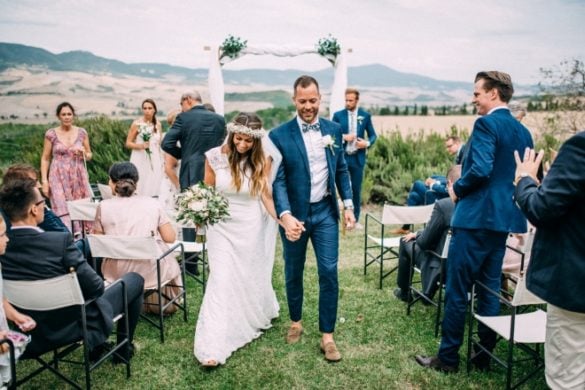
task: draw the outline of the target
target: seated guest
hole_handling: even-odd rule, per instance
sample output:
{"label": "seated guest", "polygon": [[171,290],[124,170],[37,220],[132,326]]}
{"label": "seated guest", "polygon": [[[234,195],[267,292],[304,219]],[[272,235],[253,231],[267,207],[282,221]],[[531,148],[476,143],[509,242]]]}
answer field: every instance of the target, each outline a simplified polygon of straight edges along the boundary
{"label": "seated guest", "polygon": [[[79,251],[74,247],[70,232],[47,232],[37,227],[44,219],[44,200],[37,186],[37,181],[30,179],[11,181],[0,189],[0,205],[11,220],[12,230],[5,254],[0,257],[4,280],[41,280],[66,274],[75,270],[85,299],[97,299],[86,308],[89,336],[89,347],[92,351],[92,358],[99,358],[99,352],[104,350],[106,341],[112,330],[114,317],[123,311],[122,285],[118,284],[104,290],[104,282],[88,264]],[[35,356],[82,338],[81,319],[77,308],[63,308],[44,312],[21,310],[36,320],[37,326],[31,333],[32,339],[25,354]],[[132,342],[142,303],[143,278],[135,273],[128,273],[122,278],[126,285],[129,311],[129,329],[125,329],[125,321],[118,321],[118,328],[122,333],[127,331]],[[131,357],[133,349],[131,345],[123,352],[126,357]]]}
{"label": "seated guest", "polygon": [[[29,178],[35,180],[39,189],[42,187],[38,179],[38,174],[35,168],[27,164],[16,164],[11,166],[10,166],[4,174],[2,184],[6,185],[12,181],[18,179],[24,179]],[[45,231],[70,232],[70,231],[62,222],[61,218],[57,217],[51,209],[45,204],[44,211],[44,219],[38,227]],[[91,259],[91,255],[89,251],[89,247],[86,239],[82,239],[75,241],[75,245],[83,254],[86,259]],[[9,220],[0,207],[0,213],[4,218],[7,226],[7,230],[10,235],[11,225]]]}
{"label": "seated guest", "polygon": [[[432,298],[436,290],[441,263],[439,259],[426,253],[425,250],[432,250],[441,255],[449,227],[454,208],[454,202],[450,197],[438,200],[435,204],[430,220],[421,232],[408,234],[400,241],[397,281],[398,288],[393,292],[396,297],[406,302],[411,300],[409,288],[412,273],[411,264],[411,259],[414,247],[415,260],[414,264],[421,270],[422,290],[425,295]],[[461,175],[461,165],[455,165],[449,169],[447,174],[448,186],[458,180]]]}
{"label": "seated guest", "polygon": [[[137,183],[139,179],[138,171],[132,162],[120,162],[112,165],[109,171],[109,184],[114,195],[112,199],[105,200],[100,203],[97,209],[94,227],[94,234],[101,234],[127,236],[155,236],[159,245],[159,255],[168,249],[167,243],[174,243],[176,235],[168,217],[157,199],[149,197],[136,195]],[[155,260],[147,261],[108,259],[104,259],[102,265],[102,273],[107,281],[113,281],[129,272],[136,272],[144,278],[144,289],[152,289],[157,287],[157,270]],[[161,264],[161,282],[171,281],[173,286],[182,286],[181,271],[174,254],[170,254]],[[145,301],[145,311],[158,313],[156,307],[152,305],[157,297],[152,293]],[[171,286],[165,287],[164,294],[172,299],[180,293],[180,289]],[[167,308],[168,311],[176,311],[176,306],[172,305]]]}
{"label": "seated guest", "polygon": [[[3,293],[2,288],[2,276],[0,271],[0,301],[2,301],[2,305],[0,305],[0,340],[7,338],[9,329],[8,327],[7,320],[12,321],[22,332],[28,332],[36,327],[36,323],[30,316],[20,313],[11,305],[7,299],[2,297]],[[0,384],[9,382],[11,378],[11,374],[9,366],[9,359],[0,359]],[[0,255],[4,255],[8,240],[6,225],[3,217],[0,214]],[[2,343],[0,346],[0,355],[9,352],[9,347],[7,343]],[[15,350],[16,354],[15,358],[18,359],[20,355],[19,356],[18,350]]]}
{"label": "seated guest", "polygon": [[[445,198],[449,196],[446,188],[447,180],[443,175],[433,175],[423,180],[416,180],[413,184],[407,198],[407,206],[417,206],[434,203],[436,200]],[[450,155],[455,156],[455,164],[461,165],[465,151],[465,144],[463,144],[458,136],[449,136],[445,142],[445,148]],[[405,234],[409,233],[409,225],[404,225],[403,227],[393,230],[392,233],[397,234]]]}

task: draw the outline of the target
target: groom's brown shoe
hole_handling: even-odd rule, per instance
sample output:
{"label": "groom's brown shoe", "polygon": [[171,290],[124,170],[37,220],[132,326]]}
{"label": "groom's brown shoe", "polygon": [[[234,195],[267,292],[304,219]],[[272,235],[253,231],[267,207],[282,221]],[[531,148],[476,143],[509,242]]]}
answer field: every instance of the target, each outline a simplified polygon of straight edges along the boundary
{"label": "groom's brown shoe", "polygon": [[301,340],[300,339],[303,332],[303,328],[301,325],[297,325],[293,324],[288,330],[287,332],[286,339],[287,344],[292,344],[296,343]]}
{"label": "groom's brown shoe", "polygon": [[336,346],[335,342],[331,341],[324,344],[322,339],[320,343],[320,347],[321,351],[325,354],[325,359],[330,362],[337,362],[341,360],[341,355],[339,351]]}

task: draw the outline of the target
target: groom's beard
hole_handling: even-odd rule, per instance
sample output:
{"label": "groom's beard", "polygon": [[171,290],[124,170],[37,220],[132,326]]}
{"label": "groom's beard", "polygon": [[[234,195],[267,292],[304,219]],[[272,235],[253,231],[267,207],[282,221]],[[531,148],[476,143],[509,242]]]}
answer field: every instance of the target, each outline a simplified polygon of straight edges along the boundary
{"label": "groom's beard", "polygon": [[314,121],[318,114],[318,106],[317,108],[313,108],[303,109],[300,111],[298,113],[303,121],[309,124],[310,124]]}

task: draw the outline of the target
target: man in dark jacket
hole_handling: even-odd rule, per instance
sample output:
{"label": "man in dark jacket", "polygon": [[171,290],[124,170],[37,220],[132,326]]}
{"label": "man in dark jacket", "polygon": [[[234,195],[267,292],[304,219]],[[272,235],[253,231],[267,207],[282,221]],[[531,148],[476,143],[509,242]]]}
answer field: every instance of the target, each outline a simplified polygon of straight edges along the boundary
{"label": "man in dark jacket", "polygon": [[545,371],[547,383],[552,389],[585,389],[585,183],[585,131],[573,136],[563,144],[549,171],[539,187],[537,172],[543,155],[542,151],[536,158],[533,150],[526,150],[523,163],[516,152],[515,156],[517,165],[515,198],[517,203],[530,222],[537,228],[531,255],[531,261],[527,273],[527,288],[536,295],[547,302],[547,326],[545,346]]}
{"label": "man in dark jacket", "polygon": [[[432,250],[441,255],[449,229],[454,207],[454,201],[450,198],[445,198],[435,202],[431,218],[422,231],[405,235],[400,244],[397,282],[398,288],[393,292],[396,297],[406,302],[411,299],[409,287],[412,274],[411,261],[413,250],[415,255],[415,265],[421,270],[422,290],[425,295],[432,298],[436,290],[441,263],[439,259],[426,253],[425,250]],[[461,165],[455,165],[450,168],[447,174],[447,187],[451,185],[461,176]]]}
{"label": "man in dark jacket", "polygon": [[[117,284],[105,290],[103,281],[89,265],[73,244],[71,234],[63,232],[46,232],[38,227],[44,217],[44,200],[34,179],[13,180],[0,189],[0,205],[13,224],[9,236],[10,240],[5,253],[0,258],[4,280],[41,280],[66,274],[74,270],[77,275],[85,300],[97,298],[86,310],[90,349],[102,349],[113,327],[113,318],[123,311],[122,285]],[[32,339],[26,350],[27,355],[37,356],[58,347],[81,339],[81,321],[78,308],[64,308],[42,312],[22,310],[37,322],[37,326],[31,333]],[[122,279],[126,283],[129,311],[129,336],[131,341],[141,311],[144,279],[136,273],[128,273]],[[118,328],[125,333],[125,321],[118,321]],[[124,352],[127,357],[131,357],[133,347],[129,346]]]}

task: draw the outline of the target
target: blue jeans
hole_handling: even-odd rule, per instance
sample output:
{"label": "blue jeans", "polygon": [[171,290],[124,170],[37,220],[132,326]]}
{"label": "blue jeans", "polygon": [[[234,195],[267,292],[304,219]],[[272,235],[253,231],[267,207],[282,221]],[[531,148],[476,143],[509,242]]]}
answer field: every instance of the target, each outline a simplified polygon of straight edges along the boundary
{"label": "blue jeans", "polygon": [[306,230],[298,241],[292,242],[288,241],[282,228],[280,230],[283,246],[283,251],[285,263],[285,276],[288,306],[291,320],[296,322],[302,320],[303,288],[303,274],[309,238],[316,254],[319,280],[319,330],[324,333],[332,333],[335,327],[338,299],[338,274],[337,270],[339,237],[338,223],[331,205],[330,199],[326,199],[311,205],[309,214],[304,226]]}
{"label": "blue jeans", "polygon": [[352,155],[345,155],[346,160],[350,177],[352,188],[352,199],[354,207],[354,213],[356,221],[359,221],[360,212],[361,208],[361,195],[362,185],[364,173],[364,166],[360,164],[359,159],[357,153]]}
{"label": "blue jeans", "polygon": [[[447,278],[445,296],[445,307],[442,325],[442,338],[438,356],[443,363],[453,366],[459,366],[459,349],[463,342],[468,299],[468,293],[476,279],[495,291],[499,291],[501,280],[501,271],[507,236],[507,232],[498,232],[482,229],[473,229],[453,228],[453,233],[450,244],[447,265]],[[498,297],[487,293],[484,289],[480,289],[477,294],[478,307],[477,311],[479,315],[490,316],[499,315],[500,305]],[[479,337],[482,344],[490,351],[494,348],[496,340],[496,334],[483,326],[478,326]]]}

